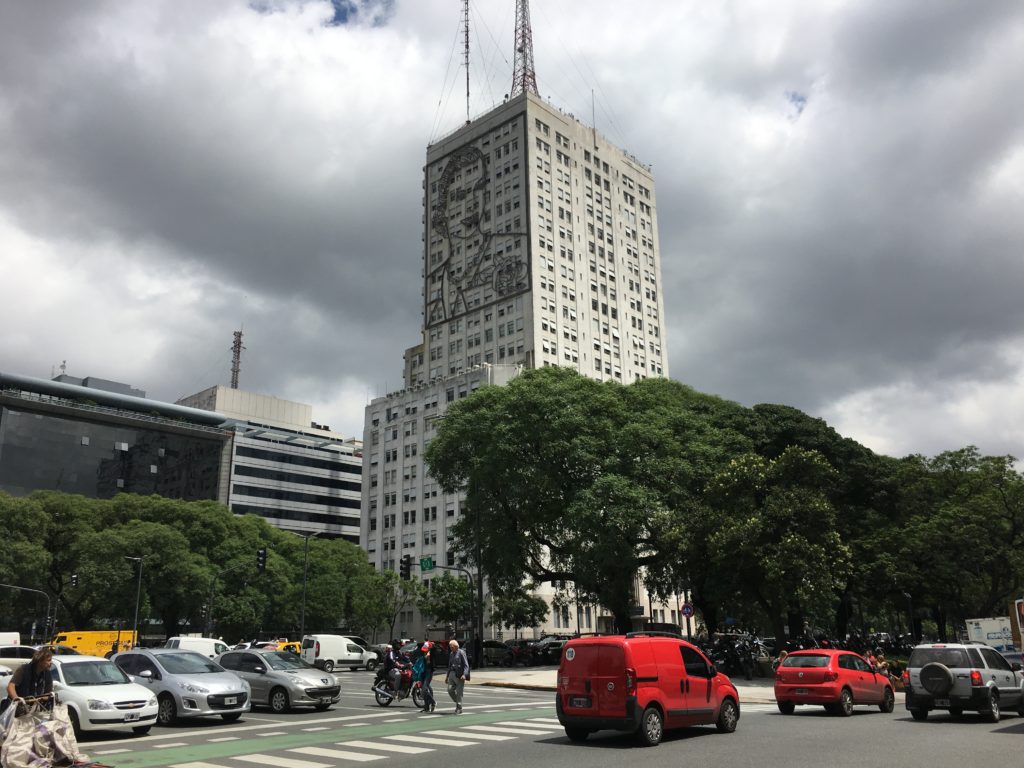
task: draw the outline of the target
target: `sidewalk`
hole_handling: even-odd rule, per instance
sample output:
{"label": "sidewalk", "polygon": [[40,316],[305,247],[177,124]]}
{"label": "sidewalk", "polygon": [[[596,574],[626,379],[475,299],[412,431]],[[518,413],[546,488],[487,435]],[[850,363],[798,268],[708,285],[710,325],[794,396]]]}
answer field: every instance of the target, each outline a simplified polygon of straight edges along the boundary
{"label": "sidewalk", "polygon": [[[557,667],[546,666],[540,667],[518,667],[510,668],[489,666],[485,668],[472,670],[470,685],[475,685],[555,692],[557,683]],[[739,678],[730,678],[738,691],[741,706],[745,704],[775,704],[773,678],[756,677],[749,681]],[[897,707],[903,707],[904,697],[903,692],[896,692],[895,696]]]}
{"label": "sidewalk", "polygon": [[[472,670],[470,685],[511,688],[540,691],[555,691],[557,684],[557,667],[544,666],[540,667],[518,667],[510,668],[489,666],[485,668]],[[773,687],[774,681],[770,678],[756,678],[750,681],[732,679],[733,684],[737,687],[741,703],[774,703]]]}

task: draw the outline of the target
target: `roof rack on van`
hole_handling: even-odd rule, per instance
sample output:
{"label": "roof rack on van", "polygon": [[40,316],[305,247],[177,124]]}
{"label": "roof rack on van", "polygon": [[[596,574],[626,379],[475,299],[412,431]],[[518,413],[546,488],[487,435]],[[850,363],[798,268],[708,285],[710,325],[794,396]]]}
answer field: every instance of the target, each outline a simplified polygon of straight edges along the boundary
{"label": "roof rack on van", "polygon": [[635,632],[626,633],[625,637],[630,638],[636,637],[653,636],[669,637],[674,638],[682,639],[682,635],[680,633],[676,633],[664,631],[639,631]]}
{"label": "roof rack on van", "polygon": [[585,637],[608,636],[608,633],[600,632],[589,632],[585,633],[579,633],[573,636],[578,638]]}

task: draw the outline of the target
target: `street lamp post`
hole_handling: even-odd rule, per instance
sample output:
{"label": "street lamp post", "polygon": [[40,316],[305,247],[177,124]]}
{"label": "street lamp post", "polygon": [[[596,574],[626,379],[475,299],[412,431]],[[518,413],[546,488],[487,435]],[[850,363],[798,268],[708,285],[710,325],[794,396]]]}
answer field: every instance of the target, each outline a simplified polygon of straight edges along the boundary
{"label": "street lamp post", "polygon": [[911,638],[914,643],[917,643],[916,628],[914,620],[912,597],[909,592],[903,592],[904,597],[908,600],[908,621]]}
{"label": "street lamp post", "polygon": [[295,533],[304,539],[304,559],[303,582],[300,619],[300,632],[299,637],[300,643],[304,635],[307,588],[309,542],[310,538],[317,536],[319,532],[316,531],[305,535]]}
{"label": "street lamp post", "polygon": [[138,618],[141,589],[141,580],[143,564],[143,557],[124,556],[126,560],[132,561],[138,563],[137,588],[133,626],[134,642],[134,647],[140,646],[138,631]]}

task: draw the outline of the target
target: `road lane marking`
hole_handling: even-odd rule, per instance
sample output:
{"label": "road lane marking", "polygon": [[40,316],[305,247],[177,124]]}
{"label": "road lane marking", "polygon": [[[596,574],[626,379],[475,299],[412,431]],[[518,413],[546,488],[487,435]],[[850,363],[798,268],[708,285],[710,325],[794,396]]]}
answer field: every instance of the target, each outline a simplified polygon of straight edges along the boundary
{"label": "road lane marking", "polygon": [[171,748],[175,747],[188,746],[188,742],[176,742],[172,743],[168,743],[153,746],[154,749],[164,749]]}
{"label": "road lane marking", "polygon": [[382,721],[385,723],[388,723],[405,722],[405,718],[395,718],[397,719],[392,719]]}
{"label": "road lane marking", "polygon": [[170,766],[170,768],[224,768],[216,764],[204,762],[188,762],[186,763],[181,763]]}
{"label": "road lane marking", "polygon": [[240,740],[240,737],[232,736],[223,737],[215,738],[208,739],[209,742],[214,743],[232,741],[236,740]]}
{"label": "road lane marking", "polygon": [[[301,729],[306,732],[314,732],[318,731],[329,730],[328,726],[320,726],[316,727],[306,728]],[[384,722],[389,722],[388,720]]]}
{"label": "road lane marking", "polygon": [[419,743],[436,745],[441,746],[451,746],[458,747],[479,745],[479,741],[457,741],[450,739],[435,738],[418,735],[401,735],[387,736],[382,738],[395,741]]}
{"label": "road lane marking", "polygon": [[528,722],[524,720],[516,720],[512,721],[503,721],[494,723],[494,725],[516,727],[539,728],[543,728],[559,730],[561,729],[561,725],[557,723],[550,723]]}
{"label": "road lane marking", "polygon": [[418,754],[430,752],[435,750],[428,748],[392,744],[386,744],[375,742],[356,740],[354,741],[338,742],[339,746],[353,747],[405,754]]}
{"label": "road lane marking", "polygon": [[487,725],[469,725],[463,727],[462,730],[480,731],[499,734],[509,734],[514,736],[525,735],[546,735],[551,733],[551,731],[534,729],[499,727]]}
{"label": "road lane marking", "polygon": [[265,754],[249,754],[231,757],[232,759],[272,766],[279,768],[335,768],[329,764],[315,762],[303,760],[298,760]]}
{"label": "road lane marking", "polygon": [[274,736],[287,735],[287,731],[274,731],[272,732],[267,732],[256,734],[257,736],[264,737],[270,737]]}
{"label": "road lane marking", "polygon": [[515,740],[515,736],[491,734],[487,733],[480,733],[466,734],[458,730],[431,730],[424,733],[441,736],[454,736],[460,738],[468,738],[479,739],[489,741],[500,741]]}
{"label": "road lane marking", "polygon": [[386,755],[376,755],[344,750],[316,747],[303,747],[299,748],[288,749],[289,752],[312,755],[312,756],[332,758],[355,761],[356,762],[368,762],[382,759],[386,759]]}
{"label": "road lane marking", "polygon": [[354,723],[347,723],[342,726],[344,727],[357,727],[370,725],[369,723],[363,722],[358,722]]}
{"label": "road lane marking", "polygon": [[94,752],[94,754],[107,755],[130,752],[133,750],[125,748],[120,749],[98,750],[95,751],[89,750]]}
{"label": "road lane marking", "polygon": [[557,718],[528,718],[527,721],[532,722],[547,723],[560,724]]}

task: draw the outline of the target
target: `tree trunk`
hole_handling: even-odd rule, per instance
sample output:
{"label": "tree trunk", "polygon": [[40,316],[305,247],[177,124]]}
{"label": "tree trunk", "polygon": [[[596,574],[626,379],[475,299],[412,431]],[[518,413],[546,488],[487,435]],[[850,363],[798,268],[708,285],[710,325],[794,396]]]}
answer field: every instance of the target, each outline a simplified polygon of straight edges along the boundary
{"label": "tree trunk", "polygon": [[842,640],[846,638],[848,631],[849,621],[851,617],[851,611],[852,595],[848,586],[840,596],[836,612],[836,635],[837,639]]}
{"label": "tree trunk", "polygon": [[787,620],[789,631],[789,637],[792,639],[798,638],[804,635],[804,616],[801,609],[798,608],[787,612]]}

